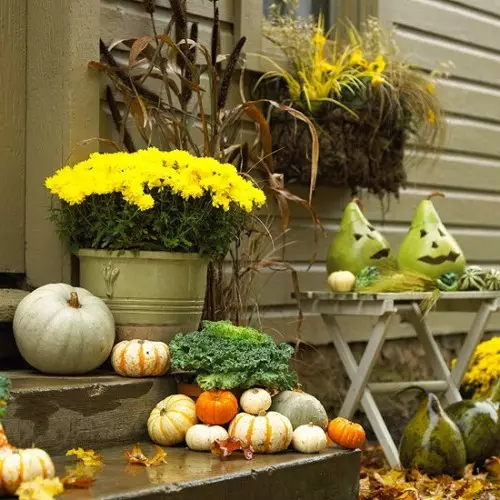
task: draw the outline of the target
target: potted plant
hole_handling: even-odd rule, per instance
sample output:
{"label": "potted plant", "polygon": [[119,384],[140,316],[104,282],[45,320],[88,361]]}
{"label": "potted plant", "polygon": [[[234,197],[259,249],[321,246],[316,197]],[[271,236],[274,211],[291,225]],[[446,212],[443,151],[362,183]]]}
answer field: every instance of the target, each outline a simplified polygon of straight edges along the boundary
{"label": "potted plant", "polygon": [[250,214],[265,202],[265,195],[252,181],[241,176],[233,165],[220,162],[211,157],[197,157],[185,151],[178,150],[166,152],[152,147],[132,153],[94,153],[88,159],[71,167],[67,165],[46,180],[46,188],[62,202],[51,210],[60,235],[70,242],[80,258],[80,285],[105,300],[116,318],[118,340],[138,338],[168,341],[171,333],[197,330],[202,315],[206,289],[208,262],[224,256],[243,229]]}
{"label": "potted plant", "polygon": [[[404,157],[410,146],[409,139],[413,135],[413,144],[424,144],[427,151],[439,146],[443,138],[443,123],[439,101],[435,93],[434,74],[428,75],[413,69],[402,59],[390,33],[385,32],[376,19],[370,19],[360,35],[352,25],[347,27],[347,42],[332,30],[325,30],[322,15],[317,20],[301,18],[295,15],[294,6],[297,2],[293,1],[284,15],[277,5],[263,25],[264,35],[284,52],[285,64],[265,57],[273,69],[258,80],[257,92],[287,104],[307,115],[315,125],[319,138],[320,150],[318,171],[311,170],[308,160],[311,150],[311,143],[305,129],[288,116],[279,116],[271,110],[270,120],[277,170],[283,173],[287,183],[307,184],[312,181],[324,186],[349,188],[354,195],[362,188],[377,195],[397,195],[406,182]],[[418,158],[426,157],[420,152]]]}

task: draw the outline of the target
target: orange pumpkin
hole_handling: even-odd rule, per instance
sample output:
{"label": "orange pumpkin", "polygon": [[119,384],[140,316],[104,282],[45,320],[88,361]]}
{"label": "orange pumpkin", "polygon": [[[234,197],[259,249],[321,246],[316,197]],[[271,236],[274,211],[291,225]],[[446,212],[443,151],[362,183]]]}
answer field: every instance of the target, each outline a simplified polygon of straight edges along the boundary
{"label": "orange pumpkin", "polygon": [[238,400],[231,391],[217,390],[215,391],[204,391],[199,397],[196,402],[196,412],[198,417],[203,423],[211,425],[222,425],[231,421],[236,415],[238,411]]}
{"label": "orange pumpkin", "polygon": [[361,425],[350,421],[342,417],[337,417],[330,422],[328,428],[328,434],[333,442],[342,447],[352,449],[361,448],[365,442],[366,436],[364,429]]}

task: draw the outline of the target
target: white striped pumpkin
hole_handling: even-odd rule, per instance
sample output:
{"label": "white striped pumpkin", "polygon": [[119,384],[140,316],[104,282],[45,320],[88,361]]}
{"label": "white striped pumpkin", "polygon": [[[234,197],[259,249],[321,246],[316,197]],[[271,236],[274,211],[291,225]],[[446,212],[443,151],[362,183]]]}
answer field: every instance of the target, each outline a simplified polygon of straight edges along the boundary
{"label": "white striped pumpkin", "polygon": [[178,394],[170,396],[159,402],[150,414],[147,425],[149,435],[152,441],[160,445],[171,446],[182,442],[185,438],[187,431],[198,422],[196,414],[196,406],[193,400],[185,395]]}
{"label": "white striped pumpkin", "polygon": [[240,440],[244,446],[252,446],[255,453],[275,453],[286,450],[289,446],[291,442],[293,434],[293,428],[288,418],[276,412],[271,412],[266,413],[262,412],[257,416],[252,415],[245,413],[240,413],[234,418],[229,427],[229,436]]}
{"label": "white striped pumpkin", "polygon": [[111,357],[111,362],[115,372],[122,376],[133,377],[163,376],[169,370],[171,363],[170,353],[167,344],[161,342],[135,339],[129,341],[125,340],[118,343],[113,349]]}
{"label": "white striped pumpkin", "polygon": [[27,449],[20,449],[2,448],[0,451],[0,496],[5,495],[13,495],[22,482],[32,480],[37,477],[52,478],[56,475],[54,465],[49,455],[43,450],[35,448]]}

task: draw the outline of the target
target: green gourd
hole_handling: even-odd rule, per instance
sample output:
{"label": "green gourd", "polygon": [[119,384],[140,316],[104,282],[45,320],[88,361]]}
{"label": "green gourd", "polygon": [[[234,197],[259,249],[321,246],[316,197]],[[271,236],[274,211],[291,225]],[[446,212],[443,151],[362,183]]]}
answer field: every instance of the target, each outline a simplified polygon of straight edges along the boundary
{"label": "green gourd", "polygon": [[431,200],[436,195],[444,196],[440,193],[433,193],[419,204],[416,210],[409,230],[400,247],[398,255],[398,265],[401,270],[415,272],[429,277],[436,280],[445,273],[454,273],[461,277],[466,265],[464,254],[458,244],[442,223],[440,218]]}
{"label": "green gourd", "polygon": [[466,448],[467,462],[481,465],[486,459],[500,454],[500,420],[499,416],[500,400],[500,379],[493,386],[489,395],[484,400],[465,400],[452,404],[446,408],[446,412],[459,428]]}
{"label": "green gourd", "polygon": [[486,285],[485,281],[486,277],[486,272],[479,266],[468,266],[465,270],[461,277],[459,282],[459,286],[460,290],[465,291],[481,291],[485,289]]}
{"label": "green gourd", "polygon": [[500,270],[492,268],[488,273],[487,273],[484,280],[485,284],[485,289],[491,291],[499,291],[500,289]]}
{"label": "green gourd", "polygon": [[328,275],[336,271],[349,271],[356,276],[364,267],[388,264],[394,260],[391,250],[387,241],[369,222],[363,214],[360,205],[360,200],[354,198],[346,207],[339,228],[332,241],[327,253],[327,267]]}
{"label": "green gourd", "polygon": [[447,292],[457,291],[459,287],[459,280],[458,276],[454,273],[445,273],[438,278],[436,282],[437,286],[438,286],[439,290]]}
{"label": "green gourd", "polygon": [[294,429],[302,425],[312,424],[320,427],[326,431],[328,426],[328,416],[323,406],[319,400],[313,396],[299,390],[293,391],[284,391],[273,397],[272,405],[269,411],[273,411],[285,416],[289,419]]}
{"label": "green gourd", "polygon": [[461,476],[466,464],[466,452],[460,431],[455,423],[446,414],[441,406],[437,397],[431,393],[427,393],[423,399],[416,414],[406,427],[403,433],[399,449],[401,463],[404,468],[417,468],[423,472],[432,475],[448,474],[452,476]]}

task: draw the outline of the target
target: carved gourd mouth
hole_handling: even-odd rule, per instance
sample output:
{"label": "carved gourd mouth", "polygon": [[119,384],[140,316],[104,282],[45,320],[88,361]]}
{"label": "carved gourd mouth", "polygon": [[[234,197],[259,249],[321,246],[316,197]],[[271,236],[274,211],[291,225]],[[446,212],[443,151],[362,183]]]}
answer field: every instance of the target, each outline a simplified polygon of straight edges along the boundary
{"label": "carved gourd mouth", "polygon": [[448,255],[441,255],[436,257],[426,256],[420,257],[418,260],[425,263],[434,265],[438,265],[448,261],[451,262],[455,262],[458,258],[461,255],[455,252],[451,251],[450,251]]}
{"label": "carved gourd mouth", "polygon": [[388,257],[390,253],[390,249],[389,248],[385,248],[380,250],[379,251],[372,255],[371,259],[377,260]]}

